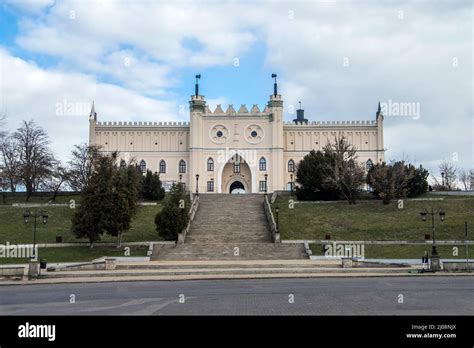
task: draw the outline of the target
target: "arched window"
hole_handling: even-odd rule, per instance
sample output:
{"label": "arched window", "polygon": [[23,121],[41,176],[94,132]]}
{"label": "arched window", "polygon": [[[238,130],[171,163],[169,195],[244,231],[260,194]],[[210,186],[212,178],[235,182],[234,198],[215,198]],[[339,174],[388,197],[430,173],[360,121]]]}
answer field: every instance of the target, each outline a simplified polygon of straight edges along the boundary
{"label": "arched window", "polygon": [[212,158],[208,158],[207,163],[207,171],[214,171],[214,162]]}
{"label": "arched window", "polygon": [[126,166],[126,161],[122,159],[120,162],[120,168],[125,168]]}
{"label": "arched window", "polygon": [[373,168],[374,164],[373,166],[373,162],[370,158],[366,163],[366,170],[369,171]]}
{"label": "arched window", "polygon": [[291,158],[288,162],[288,172],[294,172],[295,170],[295,164],[293,160]]}
{"label": "arched window", "polygon": [[163,160],[161,160],[159,166],[159,173],[166,173],[166,162]]}
{"label": "arched window", "polygon": [[262,171],[266,171],[266,161],[264,157],[261,157],[259,161],[259,170]]}
{"label": "arched window", "polygon": [[186,162],[184,160],[180,160],[179,165],[179,173],[186,173]]}
{"label": "arched window", "polygon": [[141,173],[146,173],[146,162],[143,160],[141,160],[140,165],[139,165]]}

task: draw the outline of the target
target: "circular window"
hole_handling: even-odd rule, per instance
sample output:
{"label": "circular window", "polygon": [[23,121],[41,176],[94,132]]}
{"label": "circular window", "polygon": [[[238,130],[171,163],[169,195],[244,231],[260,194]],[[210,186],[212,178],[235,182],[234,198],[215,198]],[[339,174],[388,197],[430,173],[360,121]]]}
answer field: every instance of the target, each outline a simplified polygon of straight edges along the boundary
{"label": "circular window", "polygon": [[264,131],[260,125],[256,124],[251,124],[246,127],[245,132],[245,137],[246,141],[252,144],[257,144],[261,142],[264,137]]}
{"label": "circular window", "polygon": [[229,135],[229,132],[227,128],[223,125],[214,125],[209,131],[209,136],[212,141],[213,142],[217,144],[222,144],[226,142]]}

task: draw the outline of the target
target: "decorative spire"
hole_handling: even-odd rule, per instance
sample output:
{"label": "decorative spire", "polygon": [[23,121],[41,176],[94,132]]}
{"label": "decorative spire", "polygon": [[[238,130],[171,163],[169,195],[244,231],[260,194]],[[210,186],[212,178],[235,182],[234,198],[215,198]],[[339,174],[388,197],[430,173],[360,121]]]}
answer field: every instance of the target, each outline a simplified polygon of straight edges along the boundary
{"label": "decorative spire", "polygon": [[95,106],[94,101],[93,101],[90,114],[90,119],[98,120],[97,119],[97,114],[95,110]]}
{"label": "decorative spire", "polygon": [[381,120],[383,120],[383,114],[382,115],[381,104],[379,100],[378,107],[376,114],[376,121],[378,121],[381,116],[382,118]]}

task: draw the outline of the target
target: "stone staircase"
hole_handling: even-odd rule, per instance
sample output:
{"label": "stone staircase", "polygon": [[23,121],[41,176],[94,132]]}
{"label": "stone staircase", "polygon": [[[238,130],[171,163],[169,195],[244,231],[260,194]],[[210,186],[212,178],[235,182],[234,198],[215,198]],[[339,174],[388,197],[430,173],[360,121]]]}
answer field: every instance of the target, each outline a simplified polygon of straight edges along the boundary
{"label": "stone staircase", "polygon": [[174,246],[166,245],[155,245],[151,260],[254,260],[277,259],[302,259],[307,258],[303,245],[293,244],[274,244],[271,240],[271,235],[263,206],[263,195],[257,194],[232,195],[228,194],[201,194],[199,207],[184,244]]}

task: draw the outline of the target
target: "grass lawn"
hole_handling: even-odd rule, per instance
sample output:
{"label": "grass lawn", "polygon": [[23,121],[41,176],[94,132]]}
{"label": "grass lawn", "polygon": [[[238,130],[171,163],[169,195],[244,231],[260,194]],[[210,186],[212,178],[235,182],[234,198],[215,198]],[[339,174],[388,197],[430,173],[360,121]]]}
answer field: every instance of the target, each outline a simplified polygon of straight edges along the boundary
{"label": "grass lawn", "polygon": [[[365,245],[365,258],[386,259],[394,258],[411,259],[420,259],[424,253],[425,249],[431,255],[431,245]],[[443,246],[438,245],[437,248],[439,254],[442,259],[466,259],[465,245],[448,246],[442,245]],[[322,244],[309,244],[314,256],[315,255],[323,255],[322,250]],[[474,259],[474,246],[469,246],[470,259]],[[456,256],[454,252],[456,246],[458,250],[458,255]]]}
{"label": "grass lawn", "polygon": [[424,234],[431,234],[431,220],[423,222],[420,217],[419,212],[424,208],[433,209],[443,208],[446,213],[446,221],[441,223],[438,216],[435,217],[436,239],[443,240],[464,240],[464,221],[467,220],[470,231],[470,240],[474,234],[472,230],[474,223],[474,197],[464,197],[444,196],[445,201],[416,201],[404,200],[404,208],[399,210],[395,201],[387,206],[376,200],[362,200],[353,206],[343,201],[335,203],[303,203],[295,204],[291,210],[288,203],[290,196],[279,196],[272,207],[279,206],[279,222],[282,239],[325,239],[326,234],[331,235],[331,240],[424,240]]}
{"label": "grass lawn", "polygon": [[[56,236],[63,236],[63,242],[87,242],[87,239],[76,239],[70,230],[71,226],[71,219],[75,210],[66,207],[46,207],[45,210],[49,216],[48,224],[44,225],[40,222],[37,225],[37,243],[55,243]],[[31,220],[29,224],[25,225],[23,221],[23,208],[9,206],[0,206],[0,244],[5,244],[8,240],[9,244],[32,243],[33,237],[33,224]],[[154,219],[157,212],[163,207],[159,204],[156,206],[139,206],[130,230],[124,234],[123,242],[140,241],[157,241],[161,239],[155,229]],[[114,242],[115,238],[104,234],[102,241]]]}
{"label": "grass lawn", "polygon": [[[63,262],[77,262],[88,261],[105,256],[126,256],[124,247],[118,249],[111,246],[107,246],[95,245],[93,249],[91,249],[87,246],[59,247],[39,248],[39,259],[46,259],[48,263]],[[130,256],[146,256],[148,250],[148,246],[130,246]],[[29,262],[29,259],[15,258],[0,258],[0,264],[16,264]]]}

